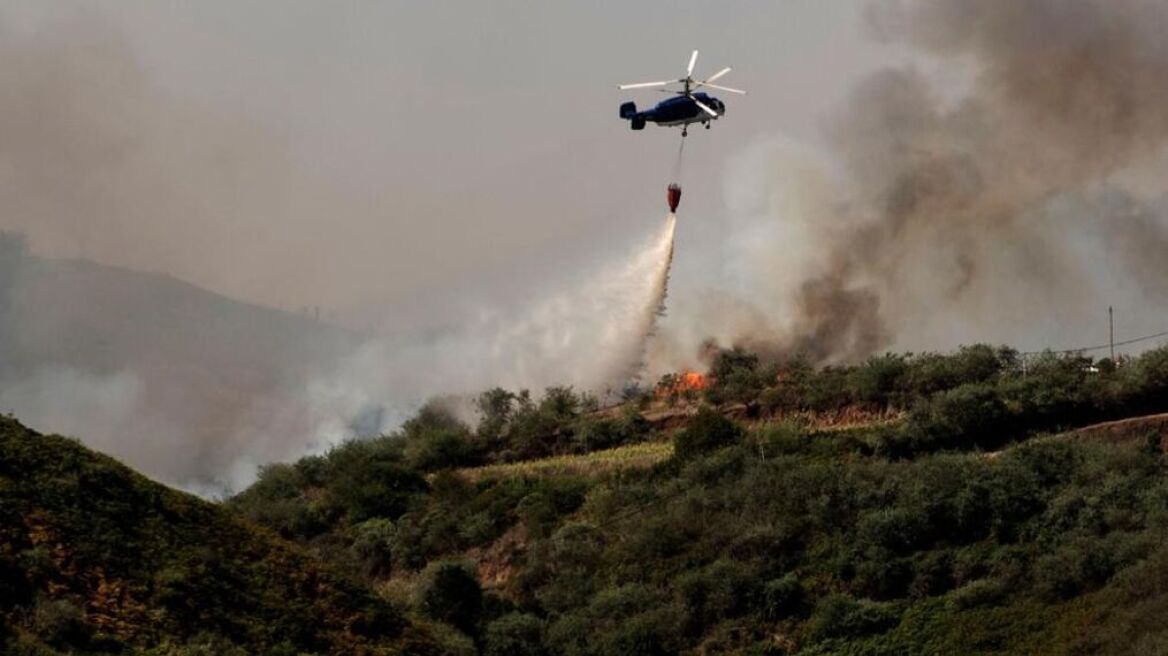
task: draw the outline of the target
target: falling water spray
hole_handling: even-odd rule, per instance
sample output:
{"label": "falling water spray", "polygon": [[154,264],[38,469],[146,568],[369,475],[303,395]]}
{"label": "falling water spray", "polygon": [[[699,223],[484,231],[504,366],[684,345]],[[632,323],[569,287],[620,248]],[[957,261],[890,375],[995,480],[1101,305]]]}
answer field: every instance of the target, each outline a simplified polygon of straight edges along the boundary
{"label": "falling water spray", "polygon": [[654,272],[647,306],[638,333],[641,337],[637,346],[636,357],[630,360],[630,365],[625,376],[626,382],[638,383],[645,372],[645,356],[649,342],[654,336],[658,319],[665,314],[669,278],[673,256],[674,238],[676,223],[676,214],[671,212],[666,217],[661,236],[654,251],[660,255],[659,265]]}

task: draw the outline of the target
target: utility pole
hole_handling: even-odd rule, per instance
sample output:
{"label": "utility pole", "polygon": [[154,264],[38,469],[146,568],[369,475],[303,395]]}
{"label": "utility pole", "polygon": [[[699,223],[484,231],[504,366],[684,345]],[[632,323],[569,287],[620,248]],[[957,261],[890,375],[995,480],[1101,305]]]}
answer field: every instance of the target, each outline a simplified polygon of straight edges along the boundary
{"label": "utility pole", "polygon": [[1113,309],[1110,305],[1108,309],[1109,317],[1109,336],[1110,358],[1113,363],[1115,362],[1114,343]]}

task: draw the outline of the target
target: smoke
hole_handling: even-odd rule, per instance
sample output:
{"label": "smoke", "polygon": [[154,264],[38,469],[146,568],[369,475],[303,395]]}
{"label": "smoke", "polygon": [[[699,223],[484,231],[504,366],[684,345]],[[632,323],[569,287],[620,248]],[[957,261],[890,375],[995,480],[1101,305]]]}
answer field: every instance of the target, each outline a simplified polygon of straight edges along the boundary
{"label": "smoke", "polygon": [[676,217],[670,214],[656,233],[643,246],[558,292],[511,310],[478,306],[460,324],[444,331],[371,340],[332,375],[314,382],[307,395],[307,406],[319,421],[314,432],[330,442],[343,437],[348,428],[338,420],[360,415],[364,409],[383,406],[377,429],[386,430],[396,426],[423,401],[439,395],[472,395],[495,385],[515,390],[566,384],[610,398],[641,375],[645,350],[663,308],[672,256]]}
{"label": "smoke", "polygon": [[[6,31],[0,45],[0,227],[25,232],[44,258],[28,257],[25,267],[0,266],[0,405],[41,428],[73,433],[163,480],[207,488],[245,484],[257,464],[324,448],[344,436],[390,429],[417,404],[436,394],[472,394],[492,385],[533,389],[563,383],[604,393],[643,373],[694,366],[708,343],[742,344],[774,355],[802,351],[821,363],[852,361],[884,349],[942,349],[974,341],[1006,342],[1024,348],[1099,343],[1108,305],[1116,306],[1120,335],[1162,331],[1168,206],[1164,148],[1168,127],[1168,8],[1150,0],[877,2],[865,15],[871,35],[904,51],[907,63],[863,78],[826,126],[824,149],[786,139],[756,140],[732,158],[725,179],[724,242],[700,244],[723,265],[701,293],[674,285],[668,316],[659,317],[669,279],[674,221],[671,217],[642,247],[592,266],[564,265],[556,248],[588,232],[629,244],[638,231],[613,229],[622,217],[598,217],[600,228],[543,211],[573,194],[627,196],[639,181],[624,175],[586,181],[559,168],[612,161],[605,142],[585,155],[578,141],[538,154],[510,188],[494,188],[507,171],[483,124],[465,125],[465,106],[420,83],[379,100],[403,109],[389,125],[368,95],[369,135],[398,128],[380,155],[349,165],[344,154],[305,148],[302,134],[229,93],[212,99],[155,78],[156,69],[101,20],[88,15],[30,34]],[[247,306],[160,276],[143,276],[62,258],[78,257],[146,271],[160,271],[233,296],[283,306],[314,304],[390,313],[392,330],[346,331],[301,314]],[[511,103],[485,103],[509,121],[506,138],[541,131]],[[414,140],[399,127],[432,108],[443,108],[451,126],[428,124]],[[411,188],[468,198],[428,205],[407,194]],[[541,89],[508,99],[524,107],[548,95]],[[487,214],[468,212],[480,201],[499,198]],[[454,133],[469,146],[449,155]],[[396,161],[392,175],[368,163]]]}
{"label": "smoke", "polygon": [[[103,16],[80,13],[25,29],[0,23],[0,124],[7,136],[0,144],[0,229],[26,234],[34,254],[10,234],[0,237],[0,412],[10,412],[39,429],[75,435],[154,477],[204,493],[240,488],[260,464],[321,450],[345,437],[391,430],[422,402],[435,395],[470,395],[494,385],[538,390],[557,383],[614,395],[635,378],[664,297],[675,225],[672,216],[643,244],[597,264],[551,267],[534,236],[560,226],[559,216],[520,216],[503,225],[494,215],[458,214],[435,220],[405,203],[384,209],[384,186],[409,186],[409,180],[377,182],[378,196],[358,193],[335,178],[370,179],[359,161],[324,174],[303,156],[285,125],[257,121],[235,98],[220,98],[218,104],[181,96],[181,85],[164,86],[149,61]],[[273,305],[288,298],[393,315],[390,321],[359,333],[317,320],[316,313],[272,310],[233,299],[255,297]],[[518,262],[523,269],[508,277],[485,269],[498,283],[445,284],[461,266],[479,270],[497,258]],[[636,245],[639,230],[634,223],[619,239]],[[485,298],[468,284],[500,290]],[[419,301],[401,303],[404,288]]]}
{"label": "smoke", "polygon": [[346,438],[393,430],[423,402],[438,395],[470,396],[497,384],[514,389],[567,384],[605,396],[615,395],[640,374],[645,344],[663,307],[676,223],[672,214],[645,243],[562,289],[514,307],[480,305],[467,309],[454,325],[421,333],[369,338],[339,330],[305,316],[240,303],[168,278],[81,262],[44,259],[22,252],[23,244],[0,238],[0,411],[10,411],[39,429],[74,435],[158,478],[207,495],[237,490],[251,481],[259,465],[322,450]]}
{"label": "smoke", "polygon": [[[1167,266],[1159,255],[1168,241],[1164,146],[1168,140],[1168,4],[1141,0],[1058,0],[909,1],[875,2],[865,14],[872,35],[911,51],[911,63],[871,74],[853,89],[848,102],[826,125],[827,154],[811,156],[793,143],[766,143],[739,155],[728,176],[730,258],[737,260],[740,307],[714,335],[729,343],[755,343],[779,353],[802,352],[820,362],[853,361],[884,349],[941,349],[975,341],[1005,342],[1024,348],[1097,343],[1106,333],[1106,306],[1115,305],[1131,330],[1162,331],[1164,315],[1156,309],[1164,297]],[[694,352],[700,340],[672,326],[677,350]]]}

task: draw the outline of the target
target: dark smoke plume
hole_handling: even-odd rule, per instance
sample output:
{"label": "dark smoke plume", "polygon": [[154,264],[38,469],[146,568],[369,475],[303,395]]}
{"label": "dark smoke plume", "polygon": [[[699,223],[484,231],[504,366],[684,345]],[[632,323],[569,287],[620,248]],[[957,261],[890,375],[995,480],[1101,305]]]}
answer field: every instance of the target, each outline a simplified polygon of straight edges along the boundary
{"label": "dark smoke plume", "polygon": [[[1168,4],[1143,0],[934,0],[877,2],[865,14],[866,24],[877,38],[911,48],[914,64],[877,72],[857,84],[846,107],[826,127],[837,171],[827,192],[795,209],[769,207],[769,219],[783,223],[800,241],[773,242],[766,254],[746,252],[754,278],[780,280],[753,301],[764,307],[785,305],[760,332],[756,322],[729,338],[740,343],[766,341],[778,352],[800,351],[821,362],[857,360],[886,348],[948,348],[969,340],[1054,345],[1084,337],[1087,325],[1114,300],[1132,308],[1163,300],[1166,292],[1165,147],[1168,141]],[[791,193],[794,182],[766,181],[768,185],[788,184],[770,197]]]}

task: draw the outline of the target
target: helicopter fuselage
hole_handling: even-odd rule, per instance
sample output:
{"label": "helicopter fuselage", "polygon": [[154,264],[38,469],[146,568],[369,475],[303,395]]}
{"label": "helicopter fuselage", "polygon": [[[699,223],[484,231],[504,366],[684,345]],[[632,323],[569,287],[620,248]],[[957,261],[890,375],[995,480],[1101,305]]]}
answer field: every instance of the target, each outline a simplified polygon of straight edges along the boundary
{"label": "helicopter fuselage", "polygon": [[685,126],[695,123],[707,123],[725,114],[725,104],[716,98],[700,92],[692,94],[695,98],[715,111],[717,116],[710,115],[700,107],[689,96],[681,95],[662,101],[650,109],[638,112],[632,102],[625,103],[621,106],[620,117],[630,121],[633,130],[643,129],[646,122],[652,122],[662,126]]}

